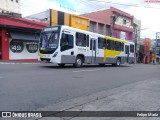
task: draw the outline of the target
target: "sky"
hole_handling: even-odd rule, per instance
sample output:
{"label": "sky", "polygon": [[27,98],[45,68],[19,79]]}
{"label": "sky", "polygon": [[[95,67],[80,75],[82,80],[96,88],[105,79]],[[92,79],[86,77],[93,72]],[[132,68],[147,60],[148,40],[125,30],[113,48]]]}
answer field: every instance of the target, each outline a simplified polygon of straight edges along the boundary
{"label": "sky", "polygon": [[71,13],[78,14],[82,14],[87,13],[98,10],[102,9],[106,9],[110,7],[111,6],[126,12],[134,16],[136,19],[141,20],[141,38],[145,38],[146,37],[154,39],[156,38],[156,32],[160,32],[160,2],[154,3],[150,2],[148,3],[143,0],[21,0],[20,7],[21,5],[21,12],[23,16],[23,17],[34,14],[40,12],[44,11],[51,8],[52,9],[58,10]]}

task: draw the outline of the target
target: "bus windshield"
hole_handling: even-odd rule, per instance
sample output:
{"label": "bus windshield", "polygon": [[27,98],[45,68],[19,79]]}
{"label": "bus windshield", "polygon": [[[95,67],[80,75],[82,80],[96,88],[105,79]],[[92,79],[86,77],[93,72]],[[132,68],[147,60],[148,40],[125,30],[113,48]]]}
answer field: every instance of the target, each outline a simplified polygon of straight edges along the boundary
{"label": "bus windshield", "polygon": [[57,48],[58,47],[59,39],[59,32],[57,31],[52,31],[50,32],[43,32],[41,33],[40,42],[40,50],[53,49]]}

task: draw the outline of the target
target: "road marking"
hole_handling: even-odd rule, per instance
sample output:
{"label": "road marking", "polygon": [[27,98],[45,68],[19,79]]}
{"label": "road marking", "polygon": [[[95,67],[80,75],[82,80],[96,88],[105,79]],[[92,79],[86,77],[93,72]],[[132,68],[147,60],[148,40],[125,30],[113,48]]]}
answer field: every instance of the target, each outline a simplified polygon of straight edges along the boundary
{"label": "road marking", "polygon": [[72,71],[75,72],[89,72],[98,71],[102,69],[93,69],[91,70],[84,70]]}

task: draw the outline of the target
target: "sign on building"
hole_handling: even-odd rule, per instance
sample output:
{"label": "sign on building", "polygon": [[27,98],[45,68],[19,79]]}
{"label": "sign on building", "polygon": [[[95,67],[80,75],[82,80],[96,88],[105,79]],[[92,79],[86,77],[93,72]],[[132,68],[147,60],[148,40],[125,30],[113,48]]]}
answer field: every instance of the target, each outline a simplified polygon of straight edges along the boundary
{"label": "sign on building", "polygon": [[120,34],[120,39],[126,40],[126,32],[121,31]]}
{"label": "sign on building", "polygon": [[156,35],[156,39],[160,39],[160,32],[157,32]]}

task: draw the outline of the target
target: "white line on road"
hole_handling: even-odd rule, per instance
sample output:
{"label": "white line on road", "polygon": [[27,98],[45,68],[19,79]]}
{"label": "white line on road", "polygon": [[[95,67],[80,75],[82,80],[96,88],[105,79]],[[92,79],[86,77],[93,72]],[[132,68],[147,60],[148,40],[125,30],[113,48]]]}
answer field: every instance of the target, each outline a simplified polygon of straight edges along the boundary
{"label": "white line on road", "polygon": [[84,70],[72,71],[75,72],[89,72],[98,71],[102,69],[93,69],[91,70]]}

